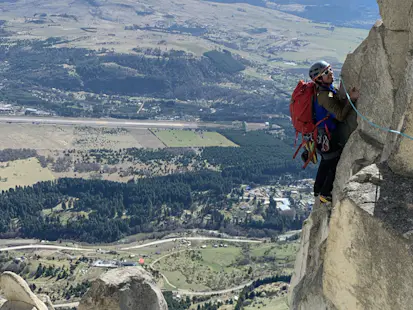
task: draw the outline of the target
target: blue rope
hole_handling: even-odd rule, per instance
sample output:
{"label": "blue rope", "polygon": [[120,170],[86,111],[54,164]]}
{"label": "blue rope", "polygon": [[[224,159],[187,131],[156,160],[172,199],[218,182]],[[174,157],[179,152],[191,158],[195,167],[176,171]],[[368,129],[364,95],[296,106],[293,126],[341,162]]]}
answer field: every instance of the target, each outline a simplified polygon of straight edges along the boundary
{"label": "blue rope", "polygon": [[345,87],[344,81],[343,80],[341,75],[341,82],[347,98],[352,107],[359,116],[368,123],[372,126],[380,130],[388,132],[397,134],[407,138],[411,140],[413,140],[413,137],[406,134],[402,132],[398,131],[385,127],[383,127],[374,123],[368,119],[358,111],[351,99]]}

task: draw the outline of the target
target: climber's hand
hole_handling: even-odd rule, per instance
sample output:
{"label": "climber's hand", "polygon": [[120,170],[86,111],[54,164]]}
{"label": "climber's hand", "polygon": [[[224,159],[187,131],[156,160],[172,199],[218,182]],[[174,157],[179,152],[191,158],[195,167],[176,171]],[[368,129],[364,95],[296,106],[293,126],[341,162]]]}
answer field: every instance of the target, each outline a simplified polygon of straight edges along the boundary
{"label": "climber's hand", "polygon": [[353,101],[357,101],[359,97],[360,93],[360,91],[355,87],[353,87],[349,92],[350,99]]}

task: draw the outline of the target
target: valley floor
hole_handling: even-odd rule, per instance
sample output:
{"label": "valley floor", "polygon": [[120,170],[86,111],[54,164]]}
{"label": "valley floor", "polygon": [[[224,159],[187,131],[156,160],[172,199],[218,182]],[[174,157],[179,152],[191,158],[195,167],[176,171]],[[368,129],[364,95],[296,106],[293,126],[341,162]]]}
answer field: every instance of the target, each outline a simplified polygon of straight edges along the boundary
{"label": "valley floor", "polygon": [[[89,245],[81,245],[69,242],[52,242],[37,240],[0,240],[2,261],[9,259],[7,269],[13,268],[23,274],[34,291],[38,288],[42,288],[42,293],[47,293],[58,308],[77,305],[79,290],[84,289],[82,285],[96,278],[109,268],[116,268],[125,265],[141,265],[155,275],[158,283],[164,290],[172,290],[175,294],[204,297],[218,294],[223,298],[234,299],[243,287],[251,284],[254,279],[260,278],[273,274],[290,274],[298,245],[297,241],[273,243],[265,239],[221,238],[213,236],[188,235],[169,237],[159,240],[142,240],[127,244],[120,242],[105,246]],[[189,270],[189,265],[204,272],[191,277],[181,272],[185,269]],[[232,274],[227,286],[222,286],[222,276]],[[245,255],[249,257],[250,262],[242,261]],[[66,289],[69,282],[71,290]]]}

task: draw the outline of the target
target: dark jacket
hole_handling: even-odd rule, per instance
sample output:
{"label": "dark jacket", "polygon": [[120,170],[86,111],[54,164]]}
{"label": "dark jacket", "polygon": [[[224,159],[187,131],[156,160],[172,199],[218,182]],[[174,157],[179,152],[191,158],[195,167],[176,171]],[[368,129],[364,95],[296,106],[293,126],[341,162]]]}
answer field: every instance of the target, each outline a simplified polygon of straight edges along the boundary
{"label": "dark jacket", "polygon": [[323,156],[323,158],[328,158],[325,154],[331,154],[331,157],[335,157],[340,154],[345,143],[346,138],[340,138],[342,130],[343,124],[351,109],[351,106],[348,102],[347,98],[342,98],[340,97],[337,89],[332,86],[330,88],[321,86],[317,86],[317,97],[315,103],[315,112],[317,121],[322,119],[329,114],[330,117],[319,125],[319,133],[318,142],[324,141],[326,133],[324,129],[326,124],[328,128],[330,139],[329,139],[327,151],[322,150],[322,144],[318,143],[317,148]]}
{"label": "dark jacket", "polygon": [[347,98],[340,98],[339,94],[337,89],[333,87],[329,88],[324,87],[320,86],[317,86],[317,96],[316,100],[319,106],[325,110],[326,112],[330,114],[332,118],[342,123],[346,118],[351,109],[351,105],[348,102]]}

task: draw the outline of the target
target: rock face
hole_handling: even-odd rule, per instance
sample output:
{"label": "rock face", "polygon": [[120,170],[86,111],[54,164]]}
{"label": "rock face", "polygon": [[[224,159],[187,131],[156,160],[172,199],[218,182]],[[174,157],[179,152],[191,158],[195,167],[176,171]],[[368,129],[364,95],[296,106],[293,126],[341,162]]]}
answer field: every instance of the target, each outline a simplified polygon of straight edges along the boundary
{"label": "rock face", "polygon": [[46,306],[37,296],[33,294],[28,285],[21,277],[11,272],[4,272],[0,277],[0,289],[2,290],[4,299],[0,309],[3,310],[50,310],[54,308],[50,305]]}
{"label": "rock face", "polygon": [[[140,267],[129,267],[111,270],[103,275],[93,283],[91,287],[82,299],[78,308],[80,310],[168,310],[167,305],[162,293],[153,280],[150,274]],[[48,296],[44,296],[45,303],[32,293],[27,283],[19,276],[11,272],[4,272],[0,277],[0,288],[3,299],[0,298],[0,310],[54,310],[52,305]]]}
{"label": "rock face", "polygon": [[93,283],[91,287],[82,299],[78,309],[81,310],[167,310],[168,308],[165,300],[160,290],[156,285],[149,274],[142,267],[126,267],[112,270],[103,275]]}
{"label": "rock face", "polygon": [[[350,135],[338,166],[331,206],[315,206],[312,214],[303,226],[302,240],[291,285],[289,299],[290,309],[310,310],[333,309],[363,310],[368,309],[411,309],[413,302],[413,150],[413,141],[405,137],[377,129],[354,113],[347,122],[347,128]],[[347,89],[353,86],[359,87],[361,92],[357,107],[362,114],[377,125],[403,132],[413,137],[413,46],[413,2],[405,0],[378,0],[382,19],[375,24],[365,41],[347,58],[341,72]]]}

